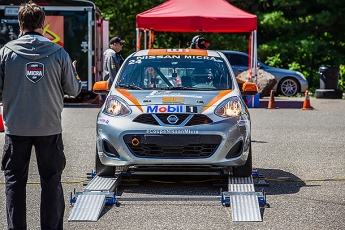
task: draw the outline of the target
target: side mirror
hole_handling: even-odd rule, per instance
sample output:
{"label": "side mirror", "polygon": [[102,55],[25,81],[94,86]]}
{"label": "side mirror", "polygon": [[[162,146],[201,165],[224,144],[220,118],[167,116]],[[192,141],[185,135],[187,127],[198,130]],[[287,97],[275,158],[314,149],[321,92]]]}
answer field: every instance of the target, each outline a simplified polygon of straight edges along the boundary
{"label": "side mirror", "polygon": [[93,92],[97,94],[108,94],[109,90],[108,82],[106,81],[98,81],[97,83],[96,81],[93,87]]}
{"label": "side mirror", "polygon": [[242,94],[245,95],[254,95],[258,93],[258,88],[256,84],[251,82],[245,82],[244,84],[243,82],[242,89]]}

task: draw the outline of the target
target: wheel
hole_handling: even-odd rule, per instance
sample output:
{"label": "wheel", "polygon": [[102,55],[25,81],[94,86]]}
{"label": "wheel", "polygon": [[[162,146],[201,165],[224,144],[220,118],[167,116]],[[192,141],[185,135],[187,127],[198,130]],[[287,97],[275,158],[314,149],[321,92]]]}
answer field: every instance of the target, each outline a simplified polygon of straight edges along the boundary
{"label": "wheel", "polygon": [[279,93],[285,96],[292,97],[290,96],[294,96],[298,93],[299,89],[299,84],[296,79],[290,78],[284,78],[279,84],[279,88],[278,86]]}
{"label": "wheel", "polygon": [[233,168],[233,176],[236,177],[248,177],[252,175],[252,154],[251,143],[249,148],[250,148],[248,157],[246,162],[245,165]]}
{"label": "wheel", "polygon": [[98,152],[96,147],[95,164],[96,174],[99,176],[114,176],[115,172],[115,167],[113,166],[106,166],[102,164],[99,157],[97,152]]}

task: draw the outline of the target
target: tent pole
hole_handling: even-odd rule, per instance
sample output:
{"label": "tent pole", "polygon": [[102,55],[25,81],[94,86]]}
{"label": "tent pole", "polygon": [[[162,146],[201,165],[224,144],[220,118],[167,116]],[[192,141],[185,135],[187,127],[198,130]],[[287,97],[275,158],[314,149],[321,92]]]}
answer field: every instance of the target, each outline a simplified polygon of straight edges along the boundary
{"label": "tent pole", "polygon": [[254,37],[253,35],[254,45],[253,44],[254,53],[254,69],[255,83],[257,83],[257,72],[258,74],[257,66],[258,68],[257,63],[257,32],[255,29],[253,32]]}
{"label": "tent pole", "polygon": [[144,30],[144,49],[147,49],[147,30]]}
{"label": "tent pole", "polygon": [[139,28],[136,28],[136,51],[139,51],[140,49],[140,39],[139,35],[140,33]]}
{"label": "tent pole", "polygon": [[149,49],[152,49],[153,48],[154,40],[154,30],[152,29],[150,29],[150,36],[149,45]]}
{"label": "tent pole", "polygon": [[253,36],[252,32],[250,32],[248,38],[248,78],[251,83],[252,79],[253,57],[252,54],[253,56],[253,46],[252,39],[253,41]]}

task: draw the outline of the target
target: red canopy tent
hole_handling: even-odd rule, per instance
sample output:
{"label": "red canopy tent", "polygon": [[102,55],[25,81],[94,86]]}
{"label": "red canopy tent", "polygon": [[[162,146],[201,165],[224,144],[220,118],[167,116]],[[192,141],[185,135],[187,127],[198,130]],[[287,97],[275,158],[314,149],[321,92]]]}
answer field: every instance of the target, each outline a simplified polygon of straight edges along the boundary
{"label": "red canopy tent", "polygon": [[[197,32],[230,33],[250,33],[249,40],[249,53],[251,57],[250,66],[255,68],[254,72],[256,76],[256,65],[257,61],[256,46],[257,16],[246,12],[230,4],[225,0],[168,0],[163,4],[141,13],[136,16],[137,40],[137,50],[140,50],[140,31],[144,31],[145,35],[148,30],[150,34],[149,47],[150,49],[154,38],[153,31],[170,32]],[[144,38],[144,46],[146,49],[146,35]]]}
{"label": "red canopy tent", "polygon": [[168,0],[163,4],[141,13],[136,16],[137,23],[136,27],[142,30],[147,29],[154,29],[155,31],[176,32],[223,32],[228,33],[251,32],[257,29],[257,16],[248,13],[230,4],[225,0]]}

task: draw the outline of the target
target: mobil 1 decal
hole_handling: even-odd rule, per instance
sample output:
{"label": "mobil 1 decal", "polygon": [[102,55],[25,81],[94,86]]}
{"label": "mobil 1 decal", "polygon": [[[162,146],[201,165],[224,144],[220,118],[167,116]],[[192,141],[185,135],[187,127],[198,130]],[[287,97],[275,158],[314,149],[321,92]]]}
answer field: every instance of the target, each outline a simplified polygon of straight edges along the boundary
{"label": "mobil 1 decal", "polygon": [[42,79],[44,75],[44,64],[37,62],[31,62],[26,64],[26,76],[31,82],[36,83]]}

